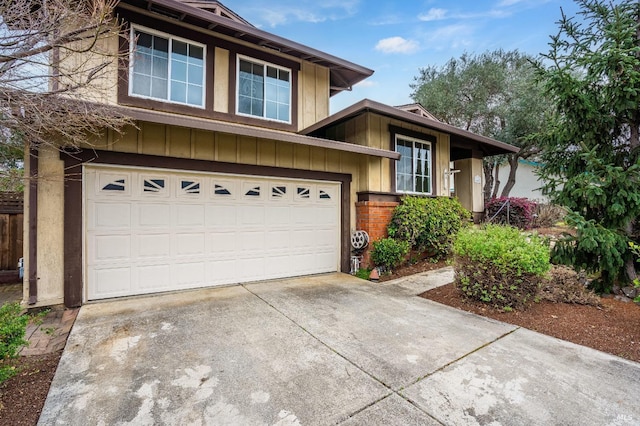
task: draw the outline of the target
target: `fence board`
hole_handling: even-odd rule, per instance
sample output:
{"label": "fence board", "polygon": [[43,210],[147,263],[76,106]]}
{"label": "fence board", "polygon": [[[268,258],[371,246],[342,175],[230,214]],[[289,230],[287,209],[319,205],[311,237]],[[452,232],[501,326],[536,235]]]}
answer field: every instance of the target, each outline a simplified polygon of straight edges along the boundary
{"label": "fence board", "polygon": [[24,197],[22,193],[0,192],[0,270],[16,270],[19,258],[23,256],[23,199]]}

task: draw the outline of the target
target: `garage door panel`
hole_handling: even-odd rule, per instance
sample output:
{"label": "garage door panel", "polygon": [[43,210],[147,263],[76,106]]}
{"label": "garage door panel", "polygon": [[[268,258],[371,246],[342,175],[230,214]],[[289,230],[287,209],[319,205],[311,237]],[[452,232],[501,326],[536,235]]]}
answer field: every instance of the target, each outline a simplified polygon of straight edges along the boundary
{"label": "garage door panel", "polygon": [[238,212],[238,207],[234,205],[213,205],[209,204],[206,209],[206,226],[209,227],[226,229],[231,226],[235,226],[237,222]]}
{"label": "garage door panel", "polygon": [[172,279],[178,288],[186,288],[194,286],[205,285],[206,281],[206,276],[205,272],[206,268],[206,262],[201,261],[197,262],[174,263],[174,274],[172,274]]}
{"label": "garage door panel", "polygon": [[181,233],[176,235],[176,256],[201,255],[205,254],[205,234],[201,233]]}
{"label": "garage door panel", "polygon": [[89,292],[93,291],[93,298],[100,298],[115,297],[130,294],[131,286],[131,267],[124,267],[120,268],[94,269],[92,280],[92,285]]}
{"label": "garage door panel", "polygon": [[91,300],[105,298],[252,281],[339,270],[340,222],[339,184],[224,175],[212,173],[197,173],[138,169],[96,166],[86,166],[85,171],[85,230],[87,298]]}
{"label": "garage door panel", "polygon": [[200,204],[182,204],[176,206],[176,216],[177,218],[176,225],[181,226],[197,226],[201,227],[204,226],[204,214],[205,210],[204,205]]}
{"label": "garage door panel", "polygon": [[265,225],[265,207],[262,205],[249,205],[243,204],[239,212],[240,221],[239,225],[242,226],[261,225]]}
{"label": "garage door panel", "polygon": [[146,258],[169,257],[171,254],[171,233],[163,233],[161,234],[145,234],[137,235],[138,249],[138,256],[141,258]]}
{"label": "garage door panel", "polygon": [[209,235],[209,243],[208,252],[217,256],[235,256],[235,254],[240,248],[240,241],[236,232],[211,232]]}
{"label": "garage door panel", "polygon": [[166,264],[160,264],[158,265],[141,265],[136,268],[137,277],[137,281],[139,284],[139,288],[145,292],[149,291],[157,291],[160,289],[167,290],[171,288],[171,267]]}
{"label": "garage door panel", "polygon": [[93,260],[97,261],[127,259],[131,256],[131,235],[96,235],[94,245],[95,248]]}
{"label": "garage door panel", "polygon": [[154,203],[141,203],[137,206],[139,210],[138,215],[138,225],[142,227],[169,227],[171,224],[171,206],[166,204]]}
{"label": "garage door panel", "polygon": [[129,228],[131,225],[131,205],[128,203],[96,203],[94,209],[92,209],[95,215],[95,227],[103,228]]}

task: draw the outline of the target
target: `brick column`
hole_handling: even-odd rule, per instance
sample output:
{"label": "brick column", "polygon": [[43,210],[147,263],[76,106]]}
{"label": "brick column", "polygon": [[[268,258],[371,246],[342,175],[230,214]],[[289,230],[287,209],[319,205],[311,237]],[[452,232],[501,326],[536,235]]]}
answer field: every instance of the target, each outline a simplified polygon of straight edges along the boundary
{"label": "brick column", "polygon": [[395,207],[400,204],[396,202],[367,201],[360,201],[356,203],[356,230],[365,230],[369,235],[369,247],[364,251],[362,267],[373,266],[370,261],[370,251],[373,242],[387,237],[387,227],[392,217]]}

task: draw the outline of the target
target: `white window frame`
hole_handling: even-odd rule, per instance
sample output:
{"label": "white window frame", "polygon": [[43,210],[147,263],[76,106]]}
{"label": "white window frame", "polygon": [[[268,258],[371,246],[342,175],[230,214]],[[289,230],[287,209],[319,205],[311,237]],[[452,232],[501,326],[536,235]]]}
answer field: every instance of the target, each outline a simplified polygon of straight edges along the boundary
{"label": "white window frame", "polygon": [[[289,68],[247,56],[241,55],[237,55],[236,62],[236,83],[235,94],[236,104],[235,111],[237,115],[281,123],[291,124],[292,122],[293,83],[293,70]],[[266,107],[267,103],[266,94],[266,90],[264,91],[263,108],[262,116],[243,113],[239,111],[240,85],[240,61],[243,60],[253,63],[271,67],[288,72],[289,74],[289,87],[288,120],[280,120],[266,117]]]}
{"label": "white window frame", "polygon": [[[395,175],[395,186],[396,192],[401,193],[421,195],[433,195],[434,184],[433,180],[434,174],[433,147],[433,142],[400,134],[396,134],[394,137],[394,146],[395,152],[398,152],[398,139],[402,139],[403,141],[412,142],[412,169],[411,173],[412,177],[412,186],[413,190],[411,191],[402,190],[398,189],[398,166],[401,159],[396,160]],[[416,169],[415,144],[417,143],[424,145],[428,147],[428,156],[429,174],[424,176],[429,176],[429,192],[424,191],[422,192],[415,191],[415,180],[416,176],[415,173]]]}
{"label": "white window frame", "polygon": [[[131,25],[130,32],[129,67],[128,96],[145,99],[187,106],[196,108],[205,109],[206,101],[207,69],[207,50],[206,45],[194,41],[169,34],[138,25]],[[167,99],[137,94],[132,92],[134,63],[134,55],[136,46],[135,41],[135,31],[143,32],[147,34],[164,38],[169,39],[169,44],[167,78]],[[173,40],[203,48],[203,69],[202,100],[201,105],[171,100],[171,59]]]}

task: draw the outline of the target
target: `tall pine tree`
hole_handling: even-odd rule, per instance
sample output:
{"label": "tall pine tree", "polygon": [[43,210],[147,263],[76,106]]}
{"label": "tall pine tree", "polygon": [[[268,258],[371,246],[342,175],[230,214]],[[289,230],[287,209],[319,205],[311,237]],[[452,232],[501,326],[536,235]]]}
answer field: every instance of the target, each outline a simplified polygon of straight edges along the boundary
{"label": "tall pine tree", "polygon": [[578,230],[575,236],[566,235],[554,248],[554,259],[589,272],[600,273],[600,279],[596,281],[596,290],[605,291],[637,278],[637,266],[629,249],[629,242],[639,242],[640,184],[640,5],[637,0],[610,1],[591,0],[576,0],[581,9],[576,17],[561,16],[558,34],[552,38],[544,66],[538,70],[546,89],[556,102],[557,110],[545,133],[540,136],[538,143],[543,146],[541,175],[546,183],[545,190],[554,200],[570,209],[568,220]]}

